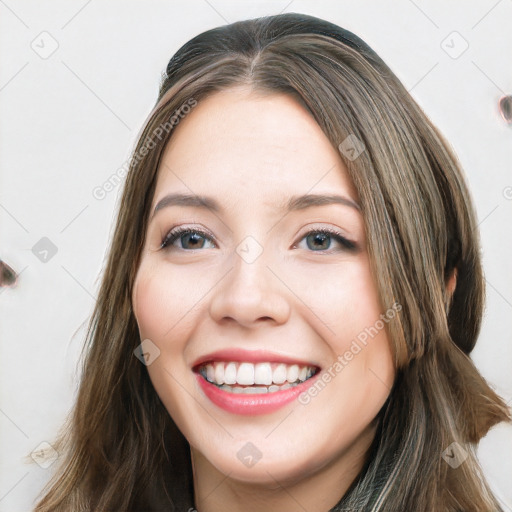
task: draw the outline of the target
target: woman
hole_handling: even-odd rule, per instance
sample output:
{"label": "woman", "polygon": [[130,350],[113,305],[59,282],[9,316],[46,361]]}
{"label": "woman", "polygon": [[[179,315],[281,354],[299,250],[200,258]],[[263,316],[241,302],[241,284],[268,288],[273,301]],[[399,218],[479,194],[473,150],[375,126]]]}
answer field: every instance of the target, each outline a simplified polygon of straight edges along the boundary
{"label": "woman", "polygon": [[81,384],[74,410],[56,448],[66,456],[36,510],[215,511],[501,511],[482,475],[473,449],[494,424],[510,420],[509,410],[480,375],[468,356],[475,345],[482,317],[484,287],[474,210],[459,165],[445,141],[383,61],[356,35],[318,18],[295,13],[238,22],[200,34],[182,47],[169,61],[157,102],[140,135],[130,165],[107,266],[89,330]]}

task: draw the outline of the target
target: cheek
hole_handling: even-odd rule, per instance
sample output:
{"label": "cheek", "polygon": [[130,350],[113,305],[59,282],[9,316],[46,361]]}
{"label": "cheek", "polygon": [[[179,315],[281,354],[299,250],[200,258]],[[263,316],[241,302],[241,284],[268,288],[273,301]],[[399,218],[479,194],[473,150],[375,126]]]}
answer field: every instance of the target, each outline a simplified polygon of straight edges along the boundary
{"label": "cheek", "polygon": [[155,390],[173,419],[181,425],[184,417],[181,386],[177,384],[186,382],[186,367],[182,364],[187,341],[193,328],[194,321],[192,307],[195,298],[187,293],[186,282],[179,272],[170,272],[165,266],[146,261],[141,264],[134,284],[133,299],[133,307],[139,330],[141,340],[148,339],[158,347],[160,354],[151,364],[146,367]]}
{"label": "cheek", "polygon": [[164,348],[166,340],[175,339],[185,332],[193,324],[194,306],[198,301],[197,292],[184,273],[172,271],[166,265],[143,262],[138,272],[134,287],[133,300],[133,306],[139,329],[142,338],[149,338]]}
{"label": "cheek", "polygon": [[344,345],[366,328],[371,327],[387,309],[381,307],[377,290],[372,276],[367,258],[359,258],[352,261],[345,261],[339,265],[311,267],[307,271],[296,273],[300,276],[299,295],[304,301],[317,315],[315,322],[318,326],[322,336],[333,346],[343,349]]}
{"label": "cheek", "polygon": [[156,266],[149,263],[142,263],[135,281],[133,297],[133,307],[139,328],[141,339],[149,338],[160,346],[166,338],[173,335],[177,319],[184,315],[182,311],[186,305],[180,292],[183,288],[178,276],[172,276],[168,273],[163,272]]}
{"label": "cheek", "polygon": [[391,305],[381,305],[378,291],[371,273],[368,260],[353,268],[353,272],[345,284],[345,288],[350,298],[343,306],[343,312],[335,328],[340,335],[335,347],[338,355],[343,355],[344,372],[349,375],[348,366],[353,370],[352,379],[345,378],[345,383],[350,382],[360,387],[362,393],[371,404],[373,395],[377,403],[388,393],[394,379],[394,365],[387,327],[396,314]]}
{"label": "cheek", "polygon": [[[355,261],[348,261],[336,268],[318,270],[318,276],[309,272],[307,279],[310,283],[317,283],[316,287],[309,287],[307,303],[312,305],[317,317],[310,317],[327,344],[331,359],[327,362],[331,378],[326,376],[328,391],[324,396],[329,396],[339,404],[338,408],[334,407],[332,411],[345,411],[351,419],[362,415],[364,422],[375,415],[388,394],[393,383],[395,373],[392,350],[386,326],[397,314],[390,305],[381,306],[379,296],[367,258],[362,258]],[[301,286],[306,290],[306,280]]]}
{"label": "cheek", "polygon": [[140,270],[136,281],[134,291],[134,310],[141,336],[141,338],[149,338],[153,340],[160,340],[172,324],[167,323],[172,320],[172,312],[174,308],[174,301],[166,291],[165,280],[149,274],[142,269]]}

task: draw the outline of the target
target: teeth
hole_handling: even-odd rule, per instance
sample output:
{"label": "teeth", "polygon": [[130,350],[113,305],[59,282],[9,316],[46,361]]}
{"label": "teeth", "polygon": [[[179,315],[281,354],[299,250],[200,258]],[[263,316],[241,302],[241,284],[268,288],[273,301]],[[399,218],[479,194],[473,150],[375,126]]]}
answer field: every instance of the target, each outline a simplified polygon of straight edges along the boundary
{"label": "teeth", "polygon": [[255,369],[253,364],[249,363],[241,363],[238,369],[237,376],[236,380],[238,384],[247,385],[253,385],[254,381]]}
{"label": "teeth", "polygon": [[[290,387],[306,380],[312,376],[315,372],[315,368],[310,366],[300,366],[296,364],[288,365],[281,363],[275,363],[265,362],[256,364],[245,362],[240,363],[236,362],[215,362],[203,365],[199,370],[201,374],[207,380],[217,385],[223,389],[228,389],[232,392],[237,393],[258,393],[273,392]],[[245,388],[239,386],[251,386],[251,388]]]}
{"label": "teeth", "polygon": [[214,371],[215,382],[221,386],[224,382],[224,364],[222,363],[217,363],[215,366],[215,373]]}
{"label": "teeth", "polygon": [[224,380],[225,384],[231,385],[236,383],[237,375],[237,371],[236,364],[232,362],[226,365],[224,372]]}
{"label": "teeth", "polygon": [[272,368],[270,363],[259,363],[255,365],[255,369],[254,378],[255,384],[271,385],[273,376]]}
{"label": "teeth", "polygon": [[212,365],[207,365],[206,368],[206,379],[210,381],[210,382],[214,382],[215,380],[215,373],[214,366]]}
{"label": "teeth", "polygon": [[299,369],[298,365],[295,364],[288,367],[287,372],[287,381],[291,383],[295,382],[299,377]]}
{"label": "teeth", "polygon": [[287,375],[287,369],[285,365],[283,364],[279,364],[273,372],[273,382],[276,384],[282,384],[286,381]]}
{"label": "teeth", "polygon": [[218,387],[221,389],[229,392],[241,394],[249,394],[272,393],[278,391],[287,389],[298,385],[298,383],[291,384],[287,382],[286,384],[280,386],[274,385],[268,387],[266,386],[250,386],[244,387],[236,386],[232,386],[224,384]]}

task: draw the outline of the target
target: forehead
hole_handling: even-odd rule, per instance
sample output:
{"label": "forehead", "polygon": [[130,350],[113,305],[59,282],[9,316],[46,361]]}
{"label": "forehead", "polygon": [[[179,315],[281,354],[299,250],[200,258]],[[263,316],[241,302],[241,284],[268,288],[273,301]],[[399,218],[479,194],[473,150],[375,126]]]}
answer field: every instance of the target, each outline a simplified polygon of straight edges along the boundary
{"label": "forehead", "polygon": [[162,157],[159,169],[154,204],[162,195],[173,191],[202,194],[214,193],[227,202],[231,200],[257,201],[259,205],[282,206],[289,196],[308,193],[342,193],[357,202],[357,195],[339,154],[308,111],[291,96],[283,94],[261,94],[244,86],[229,89],[215,93],[202,101],[184,117],[176,127]]}

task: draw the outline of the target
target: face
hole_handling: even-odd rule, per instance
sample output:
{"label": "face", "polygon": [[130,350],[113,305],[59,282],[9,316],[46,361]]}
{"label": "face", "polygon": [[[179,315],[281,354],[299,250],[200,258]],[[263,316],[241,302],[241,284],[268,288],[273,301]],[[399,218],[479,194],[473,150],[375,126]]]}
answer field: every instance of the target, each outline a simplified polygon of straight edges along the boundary
{"label": "face", "polygon": [[[132,302],[141,337],[153,355],[146,366],[157,394],[191,446],[194,461],[244,482],[292,481],[312,472],[341,463],[353,450],[363,453],[374,433],[373,421],[388,396],[395,375],[386,326],[393,315],[380,303],[367,252],[363,218],[358,206],[358,197],[340,157],[309,113],[289,96],[277,94],[263,95],[238,87],[219,92],[200,102],[177,126],[161,160],[142,258],[135,282]],[[193,197],[176,199],[176,193]],[[334,202],[322,196],[337,196]]]}

